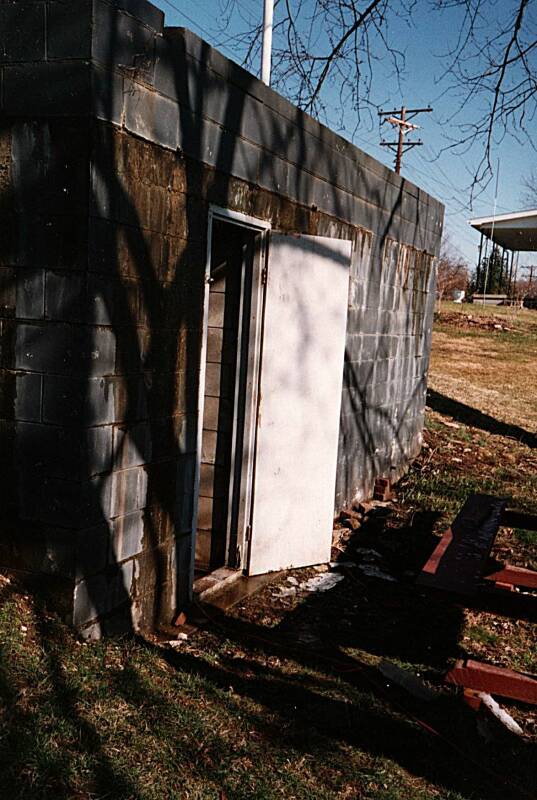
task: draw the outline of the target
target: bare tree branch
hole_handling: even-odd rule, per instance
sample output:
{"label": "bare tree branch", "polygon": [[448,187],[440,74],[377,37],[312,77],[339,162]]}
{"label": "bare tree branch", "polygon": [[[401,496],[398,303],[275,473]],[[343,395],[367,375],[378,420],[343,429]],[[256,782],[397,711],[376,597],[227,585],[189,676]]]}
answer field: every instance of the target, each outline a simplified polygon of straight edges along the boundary
{"label": "bare tree branch", "polygon": [[[384,61],[380,72],[385,82],[387,57],[391,61],[395,79],[401,83],[405,73],[405,54],[398,45],[395,24],[412,23],[417,10],[449,16],[450,24],[458,18],[455,41],[442,56],[444,67],[441,79],[445,88],[443,99],[446,110],[447,149],[461,154],[477,146],[481,149],[471,184],[471,199],[486,187],[492,175],[491,155],[494,148],[507,134],[536,148],[532,127],[537,115],[537,16],[531,12],[531,0],[428,0],[418,4],[416,0],[276,0],[273,61],[273,86],[301,108],[327,122],[327,97],[332,111],[334,93],[339,99],[339,108],[335,108],[341,127],[348,123],[350,111],[354,112],[353,125],[359,125],[364,110],[373,118],[373,112],[386,98],[374,96],[378,88],[374,80],[379,62]],[[244,49],[244,65],[251,68],[260,46],[261,20],[258,24],[251,25],[229,38]],[[242,6],[245,0],[221,0],[223,29],[234,5]]]}

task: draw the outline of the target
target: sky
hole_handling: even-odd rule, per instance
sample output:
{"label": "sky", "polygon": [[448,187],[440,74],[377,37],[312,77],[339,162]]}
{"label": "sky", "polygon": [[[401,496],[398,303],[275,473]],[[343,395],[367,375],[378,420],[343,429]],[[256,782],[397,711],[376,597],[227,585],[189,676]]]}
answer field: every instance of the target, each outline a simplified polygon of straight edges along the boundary
{"label": "sky", "polygon": [[[442,78],[445,62],[442,57],[454,43],[459,25],[458,10],[448,10],[441,15],[432,12],[428,3],[418,0],[410,25],[403,19],[396,20],[392,30],[398,45],[405,54],[406,65],[403,76],[397,82],[388,59],[381,60],[377,65],[378,73],[372,87],[371,101],[385,109],[399,108],[403,103],[408,107],[433,106],[433,113],[419,115],[414,121],[422,127],[412,138],[422,140],[425,145],[408,150],[403,159],[402,174],[445,204],[445,227],[451,247],[473,270],[477,260],[479,236],[468,224],[468,219],[483,216],[492,216],[495,202],[496,177],[470,206],[470,181],[482,151],[477,146],[462,155],[445,148],[457,133],[453,121],[460,118],[461,99],[457,92],[447,90],[447,80]],[[227,37],[222,36],[221,0],[153,0],[154,4],[165,12],[167,25],[178,25],[187,27],[237,62],[242,63],[243,53],[230,39],[229,33],[245,29],[247,22],[262,21],[263,0],[235,0]],[[496,214],[522,209],[523,178],[537,161],[536,153],[528,143],[521,144],[509,136],[494,144],[492,155],[498,186]],[[393,151],[379,145],[381,137],[394,141],[394,129],[379,131],[378,120],[365,115],[355,131],[355,119],[346,114],[343,135],[378,160],[393,168]],[[334,122],[339,119],[338,96],[328,89],[325,99],[328,111]],[[481,101],[476,97],[464,113],[475,116],[482,113]],[[501,14],[514,0],[501,0],[495,7]],[[278,19],[278,10],[276,6],[275,23]]]}

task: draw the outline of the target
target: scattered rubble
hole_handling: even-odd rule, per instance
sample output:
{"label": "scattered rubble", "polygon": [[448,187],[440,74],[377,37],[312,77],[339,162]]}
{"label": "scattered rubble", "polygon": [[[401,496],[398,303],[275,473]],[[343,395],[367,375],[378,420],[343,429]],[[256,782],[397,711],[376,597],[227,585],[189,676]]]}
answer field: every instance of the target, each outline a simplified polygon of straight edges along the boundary
{"label": "scattered rubble", "polygon": [[391,582],[397,582],[397,578],[390,574],[381,570],[377,566],[368,564],[359,564],[358,567],[359,570],[368,577],[372,577]]}
{"label": "scattered rubble", "polygon": [[464,314],[448,312],[440,312],[435,315],[436,321],[441,324],[447,325],[451,325],[458,328],[479,329],[489,331],[511,332],[516,329],[505,324],[504,319],[494,315],[482,315]]}
{"label": "scattered rubble", "polygon": [[281,586],[278,588],[278,592],[277,597],[282,598],[293,596],[297,593],[297,588],[292,586],[291,587]]}
{"label": "scattered rubble", "polygon": [[367,563],[378,560],[382,560],[383,556],[377,551],[371,548],[361,548],[358,553],[362,562]]}
{"label": "scattered rubble", "polygon": [[393,496],[390,479],[380,477],[375,480],[374,489],[374,500],[379,501],[390,501]]}
{"label": "scattered rubble", "polygon": [[498,732],[491,728],[490,723],[493,720],[499,723],[502,727],[510,733],[520,737],[524,737],[524,732],[520,726],[507,711],[501,707],[491,695],[483,692],[478,694],[480,704],[478,711],[477,726],[479,733],[488,741],[492,741]]}
{"label": "scattered rubble", "polygon": [[167,642],[168,646],[175,648],[179,648],[182,644],[184,642],[188,640],[188,635],[180,631],[177,635],[177,639],[172,639]]}
{"label": "scattered rubble", "polygon": [[311,592],[321,591],[322,592],[330,590],[338,583],[344,579],[344,575],[332,572],[328,572],[314,577],[301,584],[300,583],[300,588],[306,591]]}

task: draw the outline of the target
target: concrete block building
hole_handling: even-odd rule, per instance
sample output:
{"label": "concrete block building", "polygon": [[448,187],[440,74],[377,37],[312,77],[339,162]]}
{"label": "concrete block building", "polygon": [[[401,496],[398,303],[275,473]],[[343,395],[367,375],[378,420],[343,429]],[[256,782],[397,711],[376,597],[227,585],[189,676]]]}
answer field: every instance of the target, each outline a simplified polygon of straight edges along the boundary
{"label": "concrete block building", "polygon": [[195,566],[204,573],[224,565],[252,574],[328,560],[333,511],[371,492],[375,477],[397,478],[420,449],[434,297],[434,265],[442,229],[443,207],[434,199],[317,122],[187,30],[165,27],[163,13],[144,0],[16,0],[0,4],[0,425],[1,446],[0,565],[40,576],[68,620],[91,637],[125,625],[139,630],[169,620],[190,596]]}

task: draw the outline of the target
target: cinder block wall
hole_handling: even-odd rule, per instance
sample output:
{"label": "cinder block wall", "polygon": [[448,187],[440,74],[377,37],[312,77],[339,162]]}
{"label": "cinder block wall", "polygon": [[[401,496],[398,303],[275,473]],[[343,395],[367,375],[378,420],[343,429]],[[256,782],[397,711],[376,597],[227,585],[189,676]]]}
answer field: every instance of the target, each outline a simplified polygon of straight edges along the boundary
{"label": "cinder block wall", "polygon": [[354,245],[335,508],[370,493],[375,475],[397,477],[420,447],[434,287],[433,261],[441,234],[443,208],[438,202],[310,118],[186,30],[163,28],[163,14],[144,0],[73,0],[0,3],[0,69],[2,74],[0,158],[1,209],[0,260],[2,315],[2,451],[6,514],[0,537],[1,562],[55,575],[67,615],[91,636],[118,623],[144,627],[165,619],[188,597],[192,552],[191,529],[199,357],[208,206],[212,203],[271,221],[275,230],[351,238]]}

